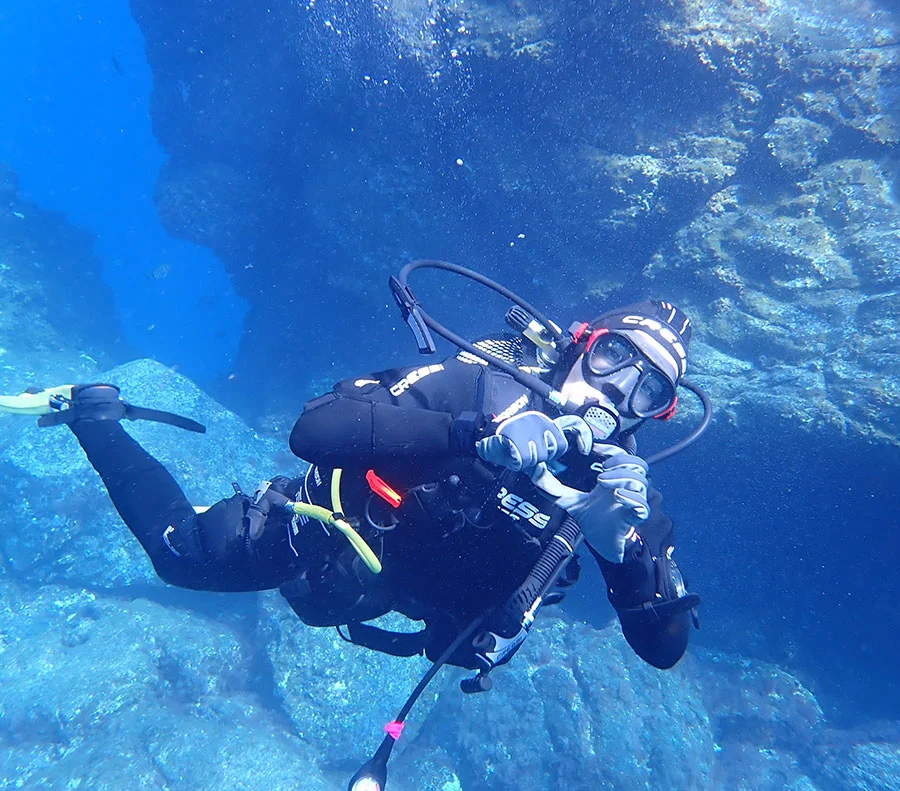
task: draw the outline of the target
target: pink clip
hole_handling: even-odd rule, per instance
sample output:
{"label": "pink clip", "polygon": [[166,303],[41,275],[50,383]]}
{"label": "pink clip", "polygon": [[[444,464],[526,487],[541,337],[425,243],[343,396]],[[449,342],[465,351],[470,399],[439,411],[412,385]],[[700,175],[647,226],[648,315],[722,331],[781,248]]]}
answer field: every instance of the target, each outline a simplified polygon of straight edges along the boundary
{"label": "pink clip", "polygon": [[395,742],[399,739],[402,733],[405,723],[396,721],[391,721],[384,726],[384,730]]}

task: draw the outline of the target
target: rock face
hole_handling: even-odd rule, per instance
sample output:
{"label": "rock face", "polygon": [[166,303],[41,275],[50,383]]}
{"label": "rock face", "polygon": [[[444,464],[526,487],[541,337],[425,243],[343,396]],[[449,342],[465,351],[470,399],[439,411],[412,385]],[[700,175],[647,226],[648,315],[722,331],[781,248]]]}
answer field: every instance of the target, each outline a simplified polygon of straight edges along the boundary
{"label": "rock face", "polygon": [[[633,657],[618,629],[596,630],[567,623],[559,619],[549,619],[538,629],[537,639],[523,650],[508,673],[497,672],[494,692],[474,698],[462,696],[455,685],[443,692],[437,707],[426,724],[425,739],[433,743],[430,764],[436,764],[442,754],[447,768],[455,770],[461,788],[478,788],[490,777],[490,788],[535,790],[548,787],[671,788],[697,789],[713,787],[712,771],[716,760],[711,723],[691,672],[659,673]],[[459,754],[468,756],[464,763],[454,760]]]}
{"label": "rock face", "polygon": [[[669,248],[656,255],[644,272],[655,284],[705,315],[701,337],[709,348],[698,356],[698,370],[721,391],[718,403],[735,420],[755,402],[775,398],[780,415],[812,428],[851,433],[880,442],[895,442],[900,424],[900,369],[897,285],[900,280],[900,225],[891,193],[892,177],[872,161],[841,160],[814,168],[798,186],[799,194],[772,205],[755,205],[741,202],[741,187],[731,187],[712,196],[702,216],[677,233]],[[723,371],[716,351],[746,362],[736,380]]]}
{"label": "rock face", "polygon": [[[900,139],[900,81],[890,15],[875,13],[875,25],[867,30],[827,5],[808,12],[778,2],[758,8],[688,2],[668,36],[693,49],[710,70],[726,74],[735,95],[746,97],[743,113],[733,108],[722,116],[749,150],[731,185],[711,195],[705,205],[659,249],[643,272],[654,287],[693,307],[703,318],[700,337],[712,348],[699,355],[699,366],[722,391],[726,412],[734,419],[751,414],[753,402],[776,399],[781,414],[811,429],[855,434],[879,442],[897,443],[900,375],[896,298],[900,221],[894,188],[896,159],[891,153]],[[746,362],[736,380],[722,369],[718,352]]]}
{"label": "rock face", "polygon": [[278,713],[265,709],[252,687],[253,673],[251,657],[234,630],[194,612],[170,608],[144,599],[130,601],[69,586],[22,587],[5,578],[0,585],[0,614],[3,698],[0,704],[0,787],[7,788],[180,789],[242,788],[246,791],[294,787],[301,776],[304,788],[327,789],[310,747],[284,727]]}
{"label": "rock face", "polygon": [[[266,595],[261,622],[261,632],[266,638],[265,651],[272,670],[274,688],[295,730],[318,751],[323,768],[351,777],[365,759],[367,750],[374,750],[382,736],[381,727],[393,719],[406,697],[430,665],[423,657],[404,659],[366,650],[343,641],[334,629],[304,627],[279,595]],[[434,702],[426,697],[417,709],[417,715],[404,732],[404,740],[415,735],[422,721]],[[378,622],[390,628],[411,630],[410,623],[400,616],[393,615]],[[439,679],[430,693],[446,685],[446,679]],[[422,626],[418,623],[413,623],[412,630]]]}
{"label": "rock face", "polygon": [[[380,741],[382,724],[393,717],[427,663],[374,654],[342,642],[333,630],[303,627],[276,593],[233,595],[178,591],[158,582],[139,548],[119,520],[66,429],[34,429],[26,417],[0,422],[5,511],[0,582],[0,787],[119,789],[320,789],[341,787]],[[510,665],[497,671],[494,692],[473,698],[459,693],[460,670],[445,669],[415,708],[391,766],[391,788],[408,791],[590,787],[629,789],[783,789],[892,788],[900,746],[900,725],[834,731],[813,695],[795,677],[773,665],[695,648],[673,671],[657,672],[631,654],[618,628],[592,628],[550,611],[542,614],[532,635]],[[273,440],[259,437],[179,375],[156,363],[139,360],[99,376],[120,385],[132,402],[188,414],[209,426],[208,434],[194,437],[167,426],[135,422],[127,429],[167,464],[197,502],[208,502],[230,491],[229,480],[252,481],[261,474],[295,473],[277,453]]]}
{"label": "rock face", "polygon": [[95,257],[91,235],[68,224],[62,216],[39,209],[19,195],[16,175],[0,161],[0,392],[19,392],[26,387],[42,383],[49,374],[70,381],[83,381],[101,366],[127,353],[118,336],[118,323],[109,292],[100,280],[100,261]]}
{"label": "rock face", "polygon": [[[287,387],[302,387],[301,375],[284,348],[322,353],[322,327],[365,327],[341,353],[334,378],[380,365],[397,344],[383,286],[386,276],[410,258],[442,256],[491,271],[568,320],[597,312],[601,302],[651,293],[690,305],[699,331],[698,370],[732,419],[750,421],[765,393],[786,391],[798,380],[813,396],[804,407],[783,403],[783,411],[812,430],[844,431],[891,444],[897,441],[895,333],[898,219],[894,183],[900,134],[900,57],[894,13],[878,4],[702,1],[607,3],[598,5],[488,2],[273,3],[260,15],[250,3],[207,15],[198,7],[161,8],[157,0],[132,0],[144,32],[155,79],[153,115],[156,133],[171,157],[156,190],[160,212],[171,231],[214,248],[252,306],[242,365]],[[451,288],[431,299],[436,312],[458,307],[459,292]],[[754,386],[739,390],[731,370]],[[854,336],[843,341],[838,325]]]}

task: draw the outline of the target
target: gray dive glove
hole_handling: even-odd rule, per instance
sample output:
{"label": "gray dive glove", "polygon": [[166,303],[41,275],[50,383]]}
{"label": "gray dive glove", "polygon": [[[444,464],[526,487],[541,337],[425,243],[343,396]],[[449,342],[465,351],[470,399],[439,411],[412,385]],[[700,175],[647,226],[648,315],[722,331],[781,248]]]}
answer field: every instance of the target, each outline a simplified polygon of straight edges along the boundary
{"label": "gray dive glove", "polygon": [[606,457],[594,488],[588,492],[582,492],[563,485],[551,475],[545,465],[538,466],[532,478],[535,484],[556,499],[556,505],[564,509],[578,522],[586,539],[602,557],[617,564],[623,561],[626,542],[635,536],[636,527],[649,516],[647,465],[643,460],[614,445],[599,444],[594,446],[594,452]]}
{"label": "gray dive glove", "polygon": [[476,444],[476,451],[479,457],[485,461],[518,472],[524,470],[530,474],[540,465],[561,457],[570,449],[567,434],[574,439],[579,452],[586,454],[591,450],[592,436],[590,428],[582,418],[568,414],[553,420],[539,411],[527,411],[501,422],[493,435],[480,440]]}

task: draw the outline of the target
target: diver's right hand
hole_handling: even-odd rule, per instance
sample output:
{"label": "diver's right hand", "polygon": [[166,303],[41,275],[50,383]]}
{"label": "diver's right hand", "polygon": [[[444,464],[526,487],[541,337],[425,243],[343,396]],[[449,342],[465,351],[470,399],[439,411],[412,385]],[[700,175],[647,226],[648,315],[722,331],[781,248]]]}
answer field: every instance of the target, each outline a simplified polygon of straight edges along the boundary
{"label": "diver's right hand", "polygon": [[528,411],[512,417],[500,423],[493,435],[480,440],[476,444],[476,452],[482,460],[517,472],[522,471],[531,472],[540,464],[549,462],[561,457],[570,449],[567,434],[572,435],[580,452],[585,454],[590,451],[592,440],[590,429],[582,419],[568,415],[552,420],[546,415],[537,411]]}
{"label": "diver's right hand", "polygon": [[620,447],[612,445],[596,445],[595,450],[605,457],[594,487],[589,493],[560,487],[560,495],[556,500],[556,505],[564,509],[578,522],[586,538],[601,556],[613,563],[623,562],[626,543],[635,538],[636,529],[649,515],[647,463],[639,457],[629,454]]}

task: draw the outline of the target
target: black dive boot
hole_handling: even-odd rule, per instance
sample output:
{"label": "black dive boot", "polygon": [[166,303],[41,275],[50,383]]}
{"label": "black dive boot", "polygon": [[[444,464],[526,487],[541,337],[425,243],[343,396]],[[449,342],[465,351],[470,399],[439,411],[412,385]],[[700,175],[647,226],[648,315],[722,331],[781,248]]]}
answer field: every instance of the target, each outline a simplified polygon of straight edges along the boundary
{"label": "black dive boot", "polygon": [[120,389],[115,385],[103,383],[72,385],[70,394],[58,393],[49,396],[50,413],[39,418],[38,425],[43,427],[71,423],[82,420],[119,420],[127,416],[127,405],[119,399]]}
{"label": "black dive boot", "polygon": [[38,425],[43,427],[64,424],[71,424],[76,421],[88,421],[119,420],[123,418],[130,420],[146,420],[164,423],[198,433],[205,433],[205,426],[192,420],[169,412],[134,406],[119,399],[120,389],[115,385],[103,383],[74,385],[71,389],[71,397],[62,394],[50,395],[49,402],[52,413],[42,415],[38,420]]}
{"label": "black dive boot", "polygon": [[67,411],[71,412],[71,416],[67,422],[78,420],[119,420],[127,416],[127,405],[119,399],[120,388],[112,384],[98,383],[94,384],[75,385],[72,390],[72,394]]}

